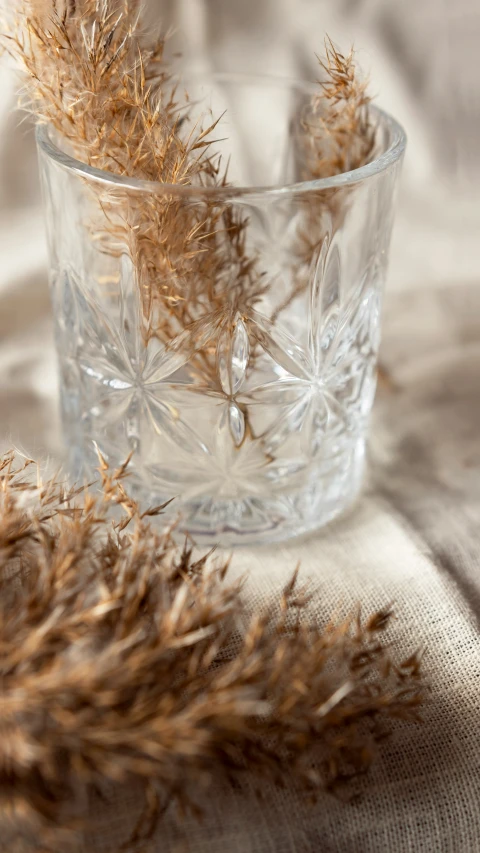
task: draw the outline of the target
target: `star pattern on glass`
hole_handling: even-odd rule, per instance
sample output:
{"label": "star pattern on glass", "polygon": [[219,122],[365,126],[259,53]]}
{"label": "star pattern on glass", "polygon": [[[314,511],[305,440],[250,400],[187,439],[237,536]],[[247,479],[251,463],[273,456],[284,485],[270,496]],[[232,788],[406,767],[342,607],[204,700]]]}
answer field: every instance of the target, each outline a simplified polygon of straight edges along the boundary
{"label": "star pattern on glass", "polygon": [[298,445],[303,455],[314,460],[323,449],[326,438],[333,439],[359,427],[360,419],[369,413],[375,388],[375,367],[378,342],[379,310],[378,299],[367,274],[343,308],[340,290],[340,262],[338,253],[326,246],[319,259],[311,290],[308,317],[308,342],[306,347],[299,344],[288,332],[255,311],[250,313],[248,327],[252,335],[277,366],[278,379],[250,389],[240,398],[244,405],[279,407],[278,420],[261,435],[267,453],[274,454],[293,436],[298,436]]}
{"label": "star pattern on glass", "polygon": [[237,447],[232,439],[227,409],[221,410],[215,423],[211,425],[209,438],[189,451],[185,447],[171,466],[167,464],[153,464],[151,472],[157,486],[163,486],[177,479],[182,482],[182,494],[189,499],[210,496],[220,500],[245,497],[264,494],[266,469],[270,461],[259,442],[247,434],[241,446]]}
{"label": "star pattern on glass", "polygon": [[[77,295],[76,317],[81,319],[75,359],[89,405],[95,437],[103,435],[116,460],[140,448],[136,463],[143,476],[164,493],[181,492],[185,498],[254,499],[288,487],[302,486],[305,469],[311,461],[319,460],[360,425],[360,419],[369,413],[373,393],[378,329],[378,296],[368,271],[357,289],[346,297],[341,291],[340,257],[337,248],[326,239],[312,274],[306,332],[300,342],[281,324],[252,308],[243,314],[228,309],[203,317],[185,330],[167,346],[152,338],[146,346],[137,294],[131,286],[123,292],[114,319],[107,314],[104,306],[84,290]],[[188,365],[194,353],[209,349],[218,378],[212,383],[197,383]],[[270,361],[269,381],[254,386],[258,352]],[[256,409],[267,415],[268,426],[254,433],[251,420]]]}
{"label": "star pattern on glass", "polygon": [[202,347],[215,332],[215,325],[207,321],[186,333],[182,333],[167,347],[154,338],[145,345],[137,306],[122,302],[122,315],[117,323],[111,321],[102,307],[82,293],[79,314],[83,319],[76,356],[76,360],[83,383],[95,383],[95,394],[85,394],[94,401],[91,411],[92,416],[125,424],[130,449],[135,449],[139,439],[138,425],[142,417],[147,418],[155,432],[191,450],[199,444],[192,429],[182,421],[181,410],[197,406],[199,401],[198,396],[191,393],[188,382],[176,374],[189,362],[193,351]]}

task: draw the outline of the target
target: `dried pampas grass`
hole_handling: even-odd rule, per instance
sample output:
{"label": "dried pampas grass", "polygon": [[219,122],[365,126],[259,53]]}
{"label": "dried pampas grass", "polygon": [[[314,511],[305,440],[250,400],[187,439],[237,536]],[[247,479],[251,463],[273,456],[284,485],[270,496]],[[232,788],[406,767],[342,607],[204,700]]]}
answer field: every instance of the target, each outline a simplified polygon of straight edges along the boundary
{"label": "dried pampas grass", "polygon": [[[26,0],[21,0],[4,42],[25,73],[24,106],[53,129],[78,158],[89,165],[119,175],[181,187],[194,186],[201,190],[223,189],[228,185],[226,171],[212,149],[217,119],[211,118],[206,128],[193,114],[186,97],[177,96],[177,82],[164,58],[165,38],[144,34],[140,2],[111,0],[77,0],[60,8],[51,0],[48,15]],[[255,257],[246,252],[247,217],[212,195],[193,204],[181,196],[152,193],[129,193],[112,201],[102,187],[96,188],[100,218],[91,225],[97,236],[103,233],[103,250],[111,256],[129,249],[142,299],[145,338],[156,337],[167,344],[205,315],[219,316],[224,325],[256,304],[264,290],[263,274],[256,268]],[[203,381],[218,386],[214,359],[196,339],[194,329],[191,334],[192,358]]]}
{"label": "dried pampas grass", "polygon": [[[206,128],[196,116],[186,94],[180,95],[177,80],[164,56],[165,39],[143,32],[141,6],[137,0],[36,0],[20,0],[3,41],[25,73],[23,105],[56,130],[77,157],[92,166],[120,175],[176,186],[223,190],[228,187],[227,172],[214,150],[218,118],[211,117]],[[192,204],[182,197],[154,193],[130,194],[112,201],[98,188],[101,215],[92,228],[103,235],[103,250],[112,256],[129,248],[142,300],[144,337],[157,337],[167,345],[186,330],[197,381],[221,392],[215,361],[215,347],[202,341],[204,326],[195,322],[209,316],[216,338],[259,303],[269,285],[255,248],[248,242],[248,215],[218,196],[206,195],[202,203]],[[366,83],[360,80],[352,51],[344,57],[327,39],[318,92],[299,117],[292,136],[301,179],[308,180],[329,176],[363,165],[373,154],[375,131],[369,116]],[[306,197],[294,255],[291,290],[272,314],[274,321],[309,284],[312,264],[326,235],[339,228],[346,209],[346,193],[334,190]]]}
{"label": "dried pampas grass", "polygon": [[302,117],[305,145],[303,151],[305,155],[304,175],[306,179],[325,178],[359,168],[368,162],[373,155],[375,143],[375,127],[368,110],[371,100],[367,90],[369,81],[360,79],[353,48],[345,56],[336,47],[328,36],[325,41],[325,56],[317,58],[324,78],[319,81],[319,94],[315,96]]}
{"label": "dried pampas grass", "polygon": [[[369,111],[371,99],[368,93],[368,80],[362,79],[356,63],[354,49],[345,55],[335,47],[331,39],[326,37],[323,57],[318,57],[321,74],[318,84],[319,90],[302,111],[295,130],[295,149],[299,175],[305,181],[327,178],[362,167],[375,156],[376,128]],[[301,199],[302,215],[294,246],[293,275],[294,287],[277,310],[276,317],[286,310],[297,297],[305,293],[311,283],[312,267],[320,257],[323,244],[332,240],[341,227],[348,211],[350,187],[337,187],[310,192]]]}
{"label": "dried pampas grass", "polygon": [[417,720],[422,698],[418,656],[399,662],[392,661],[382,636],[392,616],[388,609],[363,620],[358,616],[320,626],[309,617],[309,597],[294,576],[270,610],[249,617],[244,610],[240,585],[226,582],[227,563],[210,555],[197,560],[188,544],[179,551],[169,531],[160,533],[149,524],[161,507],[141,515],[124,486],[125,467],[112,473],[101,459],[102,494],[68,489],[61,483],[26,477],[32,465],[8,455],[0,463],[0,717],[0,823],[2,835],[37,843],[39,837],[54,850],[64,850],[70,833],[87,822],[89,793],[106,780],[141,784],[150,818],[172,798],[187,807],[214,776],[230,780],[245,772],[279,783],[288,778],[308,791],[334,786],[368,766],[384,721],[391,719]]}

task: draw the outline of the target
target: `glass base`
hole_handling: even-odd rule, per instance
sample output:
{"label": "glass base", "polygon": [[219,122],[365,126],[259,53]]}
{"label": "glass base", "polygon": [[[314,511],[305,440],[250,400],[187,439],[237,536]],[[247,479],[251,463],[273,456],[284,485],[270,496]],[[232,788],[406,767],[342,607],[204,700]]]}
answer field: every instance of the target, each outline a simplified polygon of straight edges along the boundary
{"label": "glass base", "polygon": [[[365,467],[365,439],[357,440],[328,466],[323,463],[322,470],[311,470],[308,485],[294,491],[276,492],[269,498],[252,496],[224,499],[209,497],[193,500],[174,499],[166,512],[159,517],[159,523],[163,526],[180,518],[177,530],[180,535],[188,534],[200,546],[218,545],[227,548],[273,543],[304,535],[319,529],[348,510],[356,500],[362,487]],[[159,494],[146,486],[145,481],[133,469],[125,484],[126,488],[144,510],[152,506],[157,506],[171,499],[172,495]],[[88,477],[91,483],[93,464],[77,457],[76,461],[71,458],[71,467],[76,476]]]}

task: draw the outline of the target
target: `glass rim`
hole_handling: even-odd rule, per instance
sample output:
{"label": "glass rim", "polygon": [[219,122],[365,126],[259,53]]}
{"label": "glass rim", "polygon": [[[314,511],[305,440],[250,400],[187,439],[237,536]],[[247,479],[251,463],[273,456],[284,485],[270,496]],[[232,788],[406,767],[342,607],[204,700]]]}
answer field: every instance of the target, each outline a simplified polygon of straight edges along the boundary
{"label": "glass rim", "polygon": [[[38,148],[50,159],[69,171],[107,186],[130,191],[154,193],[161,195],[172,195],[191,199],[218,198],[225,200],[258,197],[276,198],[345,187],[357,184],[383,172],[400,160],[405,151],[407,139],[405,131],[398,121],[387,112],[372,104],[369,108],[379,121],[391,130],[391,140],[385,151],[361,167],[326,178],[320,178],[288,184],[206,187],[165,183],[123,176],[91,166],[62,150],[50,137],[50,124],[38,122],[35,133]],[[275,76],[238,74],[223,72],[200,75],[208,79],[226,82],[274,85],[301,89],[305,92],[318,93],[318,86],[310,82]]]}

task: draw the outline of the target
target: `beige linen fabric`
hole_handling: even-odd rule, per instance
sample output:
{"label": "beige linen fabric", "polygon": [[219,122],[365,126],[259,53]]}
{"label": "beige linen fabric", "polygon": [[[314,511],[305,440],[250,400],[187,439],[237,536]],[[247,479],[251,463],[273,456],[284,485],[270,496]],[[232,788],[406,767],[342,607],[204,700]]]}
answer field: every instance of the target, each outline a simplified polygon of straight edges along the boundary
{"label": "beige linen fabric", "polygon": [[[398,726],[363,786],[360,799],[346,805],[324,795],[311,807],[296,790],[264,791],[264,798],[215,788],[206,799],[205,822],[179,821],[169,811],[160,826],[152,850],[176,853],[271,853],[423,851],[474,853],[480,849],[480,642],[478,633],[480,613],[480,206],[478,149],[480,102],[474,83],[480,29],[475,0],[431,0],[396,2],[384,0],[171,0],[160,5],[164,21],[177,23],[177,44],[196,65],[315,77],[314,52],[319,50],[325,29],[344,46],[354,37],[379,100],[405,124],[409,140],[385,302],[383,360],[391,379],[379,388],[372,431],[370,480],[360,504],[350,515],[314,537],[288,546],[236,552],[232,573],[250,572],[246,593],[250,608],[260,606],[278,590],[300,558],[303,571],[319,587],[318,616],[322,619],[338,608],[347,610],[361,599],[365,612],[394,600],[399,620],[391,633],[399,656],[426,646],[425,668],[432,689],[423,727]],[[1,68],[0,91],[0,450],[13,444],[38,458],[61,458],[52,327],[46,282],[46,258],[32,135],[11,111],[15,99],[12,75]],[[134,791],[112,791],[94,832],[84,845],[85,851],[117,851],[126,834],[126,817],[137,805]]]}

